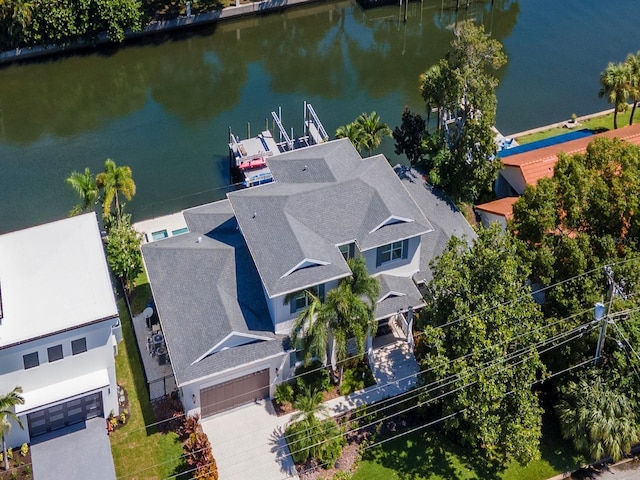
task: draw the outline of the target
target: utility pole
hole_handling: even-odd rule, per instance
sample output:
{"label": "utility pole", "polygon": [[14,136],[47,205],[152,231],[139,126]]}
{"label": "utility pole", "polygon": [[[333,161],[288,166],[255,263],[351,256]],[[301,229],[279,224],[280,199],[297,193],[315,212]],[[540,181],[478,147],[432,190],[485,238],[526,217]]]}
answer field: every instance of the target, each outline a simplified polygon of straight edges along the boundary
{"label": "utility pole", "polygon": [[625,293],[622,287],[615,282],[613,271],[610,266],[605,266],[604,270],[607,277],[609,286],[608,297],[608,302],[607,306],[599,302],[595,305],[594,312],[594,318],[601,321],[600,331],[594,360],[594,364],[598,365],[600,360],[606,337],[607,326],[610,320],[610,312],[613,299],[615,295],[620,295],[623,299],[627,299]]}

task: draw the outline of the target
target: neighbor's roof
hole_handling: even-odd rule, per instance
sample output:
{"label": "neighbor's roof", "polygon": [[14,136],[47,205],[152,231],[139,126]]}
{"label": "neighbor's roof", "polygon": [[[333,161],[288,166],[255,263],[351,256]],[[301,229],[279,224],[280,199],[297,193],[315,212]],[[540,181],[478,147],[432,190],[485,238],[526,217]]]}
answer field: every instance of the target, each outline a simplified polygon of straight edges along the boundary
{"label": "neighbor's roof", "polygon": [[0,236],[0,291],[2,318],[0,322],[0,348],[103,320],[117,317],[118,313],[95,212],[85,214],[6,234]]}
{"label": "neighbor's roof", "polygon": [[506,197],[475,206],[476,209],[485,212],[505,217],[507,219],[512,218],[513,214],[513,205],[520,197]]}
{"label": "neighbor's roof", "polygon": [[361,252],[387,244],[431,232],[433,228],[401,183],[383,155],[362,159],[349,140],[343,139],[296,150],[269,158],[267,162],[276,182],[228,194],[234,213],[251,252],[269,298],[350,275],[350,270],[336,245],[355,242]]}
{"label": "neighbor's roof", "polygon": [[585,153],[589,144],[596,138],[619,138],[636,145],[640,145],[640,124],[636,124],[578,139],[502,158],[501,161],[505,167],[514,167],[520,169],[526,184],[535,186],[540,178],[552,178],[554,166],[557,162],[559,153],[564,153],[569,155]]}
{"label": "neighbor's roof", "polygon": [[[241,234],[235,229],[226,229],[222,216],[212,215],[219,228],[210,230],[200,208],[184,211],[190,233],[143,245],[143,255],[176,380],[179,386],[238,365],[280,354],[289,350],[286,337],[274,334],[259,278]],[[214,350],[215,346],[223,345],[230,335],[245,339],[255,339],[253,343]],[[224,211],[224,205],[219,202],[210,208],[219,213]]]}

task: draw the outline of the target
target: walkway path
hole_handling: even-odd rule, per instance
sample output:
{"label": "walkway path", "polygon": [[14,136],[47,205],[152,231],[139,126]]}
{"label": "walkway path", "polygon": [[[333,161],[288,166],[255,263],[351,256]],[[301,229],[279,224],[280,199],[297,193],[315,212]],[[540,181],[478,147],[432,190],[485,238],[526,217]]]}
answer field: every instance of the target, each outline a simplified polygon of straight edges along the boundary
{"label": "walkway path", "polygon": [[[283,433],[293,414],[277,417],[269,401],[263,401],[202,420],[203,429],[210,440],[221,480],[242,480],[256,478],[263,480],[283,480],[289,478],[298,478]],[[415,385],[415,375],[419,369],[414,357],[409,351],[406,342],[401,340],[381,348],[374,350],[374,375],[378,384],[350,395],[336,398],[325,403],[330,416],[335,416],[366,404],[370,404],[406,391]]]}

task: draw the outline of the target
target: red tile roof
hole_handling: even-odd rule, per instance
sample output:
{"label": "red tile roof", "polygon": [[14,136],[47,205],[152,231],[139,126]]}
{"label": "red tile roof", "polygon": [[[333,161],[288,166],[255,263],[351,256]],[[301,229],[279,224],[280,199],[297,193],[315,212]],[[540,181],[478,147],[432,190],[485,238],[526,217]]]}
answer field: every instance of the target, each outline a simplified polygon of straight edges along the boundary
{"label": "red tile roof", "polygon": [[616,130],[611,130],[592,136],[582,138],[510,156],[502,159],[502,163],[506,166],[516,167],[520,169],[524,179],[527,184],[535,186],[540,178],[553,177],[553,169],[558,159],[559,153],[565,153],[571,155],[585,152],[589,143],[598,137],[615,138],[619,138],[636,145],[640,145],[640,124],[635,125],[623,127]]}
{"label": "red tile roof", "polygon": [[512,209],[513,205],[520,197],[506,197],[503,198],[475,206],[476,209],[482,211],[502,216],[508,219],[512,217],[513,213]]}

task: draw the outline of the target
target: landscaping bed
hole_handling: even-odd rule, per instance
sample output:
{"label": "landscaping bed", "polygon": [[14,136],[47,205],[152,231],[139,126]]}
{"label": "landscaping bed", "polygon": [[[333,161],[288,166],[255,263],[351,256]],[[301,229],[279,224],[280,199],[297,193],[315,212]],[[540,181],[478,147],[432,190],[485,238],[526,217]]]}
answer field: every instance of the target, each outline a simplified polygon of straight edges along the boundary
{"label": "landscaping bed", "polygon": [[[31,450],[27,444],[23,444],[22,448],[16,449],[9,449],[8,452],[9,464],[10,468],[6,472],[4,469],[4,458],[0,462],[0,480],[30,480],[33,478],[32,469]],[[1,447],[0,449],[0,457],[2,456]]]}

